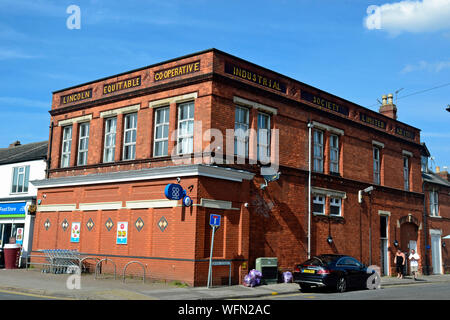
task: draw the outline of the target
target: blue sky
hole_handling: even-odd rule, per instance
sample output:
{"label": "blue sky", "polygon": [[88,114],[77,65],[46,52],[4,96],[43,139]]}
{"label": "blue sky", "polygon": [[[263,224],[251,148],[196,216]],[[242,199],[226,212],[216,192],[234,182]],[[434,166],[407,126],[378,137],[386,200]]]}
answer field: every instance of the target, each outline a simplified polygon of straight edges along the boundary
{"label": "blue sky", "polygon": [[[67,87],[191,53],[214,47],[314,86],[374,110],[378,110],[377,99],[381,100],[381,96],[399,90],[397,103],[399,120],[421,129],[422,141],[426,143],[434,159],[433,166],[450,166],[450,113],[444,110],[450,102],[450,0],[399,1],[325,0],[262,0],[258,1],[216,0],[167,1],[33,0],[0,0],[0,106],[2,113],[0,132],[0,147],[6,147],[15,140],[27,143],[48,139],[49,114],[52,92]],[[67,29],[66,22],[70,15],[65,10],[72,4],[79,6],[81,13],[81,29]],[[367,10],[370,5],[375,5],[376,10]]]}

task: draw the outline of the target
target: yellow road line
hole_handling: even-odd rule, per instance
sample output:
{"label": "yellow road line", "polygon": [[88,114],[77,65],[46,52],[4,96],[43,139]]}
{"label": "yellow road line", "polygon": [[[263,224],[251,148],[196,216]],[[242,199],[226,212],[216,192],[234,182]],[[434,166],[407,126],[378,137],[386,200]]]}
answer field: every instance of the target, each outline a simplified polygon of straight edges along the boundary
{"label": "yellow road line", "polygon": [[74,300],[76,299],[70,298],[56,297],[52,296],[48,296],[36,294],[20,292],[4,290],[0,289],[0,292],[3,293],[18,295],[34,297],[43,298],[53,299],[64,300]]}

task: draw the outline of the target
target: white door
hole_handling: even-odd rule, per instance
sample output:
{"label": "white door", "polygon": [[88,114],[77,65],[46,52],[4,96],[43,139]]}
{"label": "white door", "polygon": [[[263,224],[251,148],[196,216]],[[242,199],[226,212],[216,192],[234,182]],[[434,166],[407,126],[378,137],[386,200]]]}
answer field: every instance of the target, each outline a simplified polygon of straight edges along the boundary
{"label": "white door", "polygon": [[442,274],[441,253],[441,240],[440,235],[431,235],[431,243],[432,257],[432,261],[433,273],[436,274]]}
{"label": "white door", "polygon": [[388,276],[389,274],[389,268],[388,249],[388,240],[386,239],[381,239],[381,255],[382,271],[382,275],[384,276]]}
{"label": "white door", "polygon": [[417,241],[413,240],[410,240],[409,243],[409,247],[408,245],[409,251],[408,253],[411,253],[411,250],[415,250],[416,253],[417,251]]}

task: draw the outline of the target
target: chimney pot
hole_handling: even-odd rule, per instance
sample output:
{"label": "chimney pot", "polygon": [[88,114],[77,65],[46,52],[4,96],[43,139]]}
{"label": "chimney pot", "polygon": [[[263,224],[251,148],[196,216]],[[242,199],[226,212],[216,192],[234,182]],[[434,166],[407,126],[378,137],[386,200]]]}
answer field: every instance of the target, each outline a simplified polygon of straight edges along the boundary
{"label": "chimney pot", "polygon": [[382,105],[386,105],[387,103],[387,97],[388,96],[384,95],[382,97]]}
{"label": "chimney pot", "polygon": [[393,103],[393,94],[388,94],[388,104],[392,105]]}
{"label": "chimney pot", "polygon": [[440,171],[440,167],[438,166],[436,166],[436,173],[439,173]]}

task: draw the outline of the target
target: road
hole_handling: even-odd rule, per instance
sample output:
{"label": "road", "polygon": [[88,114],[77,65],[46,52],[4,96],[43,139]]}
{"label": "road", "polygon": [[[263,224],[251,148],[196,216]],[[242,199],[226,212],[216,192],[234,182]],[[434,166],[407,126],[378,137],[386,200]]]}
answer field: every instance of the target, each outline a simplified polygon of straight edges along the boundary
{"label": "road", "polygon": [[341,293],[328,292],[324,290],[317,289],[307,293],[303,293],[299,291],[299,293],[284,295],[276,295],[268,298],[264,297],[259,299],[292,300],[450,300],[450,282],[444,283],[435,283],[413,284],[391,286],[375,290],[352,290],[347,292]]}
{"label": "road", "polygon": [[0,301],[7,300],[52,300],[59,299],[61,298],[54,297],[35,294],[25,293],[15,291],[5,290],[0,290]]}

